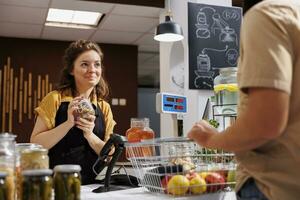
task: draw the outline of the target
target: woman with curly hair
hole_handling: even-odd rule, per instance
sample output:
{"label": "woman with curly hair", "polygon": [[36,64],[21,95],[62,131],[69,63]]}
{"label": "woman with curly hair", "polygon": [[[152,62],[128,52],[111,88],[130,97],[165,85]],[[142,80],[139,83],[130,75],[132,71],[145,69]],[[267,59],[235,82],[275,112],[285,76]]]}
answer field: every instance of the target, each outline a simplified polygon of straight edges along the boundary
{"label": "woman with curly hair", "polygon": [[[93,165],[97,159],[100,152],[113,130],[115,123],[109,104],[105,101],[109,93],[108,85],[103,76],[103,54],[98,45],[92,42],[84,40],[79,40],[70,44],[66,50],[63,58],[64,64],[61,80],[57,88],[44,97],[39,106],[35,109],[36,117],[36,122],[31,137],[31,142],[40,144],[49,150],[50,168],[60,164],[77,164],[81,166],[82,184],[89,184],[95,182],[95,175],[93,172]],[[79,102],[83,99],[89,100],[94,110],[83,117],[74,117],[74,113],[76,113],[79,107]]]}

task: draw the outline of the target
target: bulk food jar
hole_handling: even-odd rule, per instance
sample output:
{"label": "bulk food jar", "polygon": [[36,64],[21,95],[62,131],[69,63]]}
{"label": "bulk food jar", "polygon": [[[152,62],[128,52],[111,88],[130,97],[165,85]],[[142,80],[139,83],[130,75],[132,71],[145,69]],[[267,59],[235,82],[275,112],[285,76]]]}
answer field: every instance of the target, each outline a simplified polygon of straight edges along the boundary
{"label": "bulk food jar", "polygon": [[52,170],[48,169],[36,169],[32,170],[26,170],[22,171],[22,177],[21,192],[22,200],[52,200],[52,187],[53,183],[52,178]]}
{"label": "bulk food jar", "polygon": [[238,99],[237,75],[237,68],[235,67],[230,67],[226,68],[221,68],[219,72],[219,75],[215,77],[214,82],[214,88],[216,105],[220,105],[220,112],[222,112],[218,114],[235,114],[236,112],[236,106]]}
{"label": "bulk food jar", "polygon": [[0,171],[6,172],[7,173],[6,180],[8,197],[7,200],[14,200],[15,192],[15,181],[14,177],[15,169],[15,135],[8,133],[1,133],[0,136]]}
{"label": "bulk food jar", "polygon": [[80,173],[81,169],[80,165],[56,165],[54,168],[54,184],[55,200],[80,200],[81,177]]}
{"label": "bulk food jar", "polygon": [[[128,142],[140,142],[141,140],[152,139],[155,137],[155,133],[154,132],[149,126],[149,119],[147,118],[131,118],[131,127],[126,131],[126,135]],[[134,147],[136,148],[135,151],[139,153],[139,156],[143,157],[152,156],[153,154],[153,148],[150,146],[145,146],[143,147]],[[130,154],[130,152],[126,152],[126,154],[128,158],[131,157]],[[135,155],[136,157],[136,152]]]}
{"label": "bulk food jar", "polygon": [[16,149],[16,173],[15,171],[16,177],[16,190],[17,200],[20,200],[21,198],[20,189],[21,191],[21,172],[22,174],[21,167],[21,155],[23,151],[33,149],[42,149],[43,147],[41,145],[32,143],[17,143],[16,146],[15,151]]}

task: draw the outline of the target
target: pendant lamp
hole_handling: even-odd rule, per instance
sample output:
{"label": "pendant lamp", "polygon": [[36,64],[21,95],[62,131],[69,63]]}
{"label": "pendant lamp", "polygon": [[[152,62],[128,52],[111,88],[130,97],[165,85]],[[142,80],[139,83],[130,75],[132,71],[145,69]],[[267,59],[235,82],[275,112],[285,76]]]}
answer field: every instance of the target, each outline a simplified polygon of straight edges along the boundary
{"label": "pendant lamp", "polygon": [[170,8],[170,0],[168,0],[168,11],[166,16],[165,17],[165,22],[159,24],[156,29],[156,33],[154,37],[155,40],[162,42],[173,42],[182,40],[184,38],[183,36],[183,32],[181,26],[173,21],[172,20],[172,16]]}

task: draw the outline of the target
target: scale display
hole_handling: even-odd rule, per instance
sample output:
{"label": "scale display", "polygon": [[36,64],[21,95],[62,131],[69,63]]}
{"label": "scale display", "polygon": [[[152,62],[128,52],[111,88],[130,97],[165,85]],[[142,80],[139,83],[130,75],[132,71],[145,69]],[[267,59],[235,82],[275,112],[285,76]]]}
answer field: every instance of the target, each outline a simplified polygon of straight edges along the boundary
{"label": "scale display", "polygon": [[166,113],[172,113],[174,114],[179,113],[186,113],[187,111],[187,99],[185,96],[181,96],[172,94],[164,93],[158,93],[157,104],[158,104],[157,107],[160,107],[159,112]]}

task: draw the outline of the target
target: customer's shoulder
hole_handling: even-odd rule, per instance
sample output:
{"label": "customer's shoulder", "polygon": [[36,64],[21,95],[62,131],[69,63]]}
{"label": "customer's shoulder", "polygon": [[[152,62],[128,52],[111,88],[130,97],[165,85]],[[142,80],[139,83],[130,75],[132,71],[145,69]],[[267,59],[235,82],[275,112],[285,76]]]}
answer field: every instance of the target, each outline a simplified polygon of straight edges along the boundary
{"label": "customer's shoulder", "polygon": [[260,12],[267,15],[274,16],[279,17],[277,18],[283,17],[287,17],[294,16],[298,15],[300,6],[300,0],[298,3],[298,0],[265,0],[255,5],[249,12],[251,15],[251,12]]}

